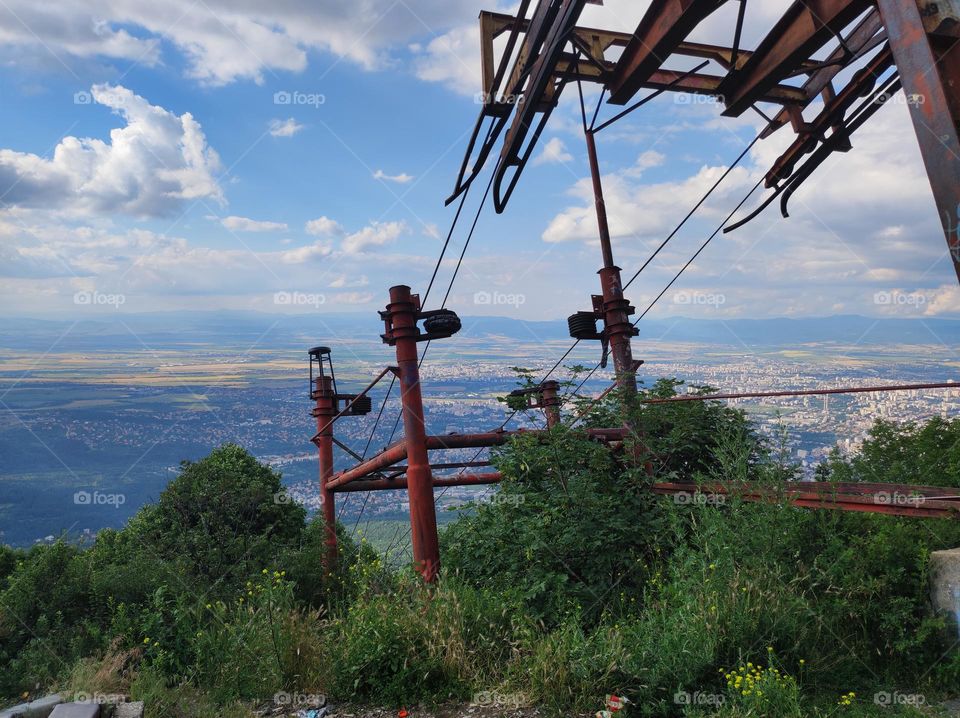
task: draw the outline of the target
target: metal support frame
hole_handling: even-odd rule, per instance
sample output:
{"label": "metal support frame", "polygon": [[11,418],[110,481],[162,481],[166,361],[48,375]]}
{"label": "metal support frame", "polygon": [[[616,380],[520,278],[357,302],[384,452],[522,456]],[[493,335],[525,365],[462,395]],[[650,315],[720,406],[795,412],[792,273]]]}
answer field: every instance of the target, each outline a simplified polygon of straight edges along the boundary
{"label": "metal support frame", "polygon": [[551,380],[541,383],[540,400],[540,404],[545,413],[547,426],[549,428],[553,428],[559,425],[561,418],[560,410],[561,404],[558,394],[559,386],[559,382]]}
{"label": "metal support frame", "polygon": [[559,382],[552,380],[547,380],[537,386],[515,390],[510,393],[510,397],[524,397],[526,402],[525,410],[543,410],[545,415],[546,423],[548,429],[559,425],[561,418],[560,409],[562,403],[558,395],[559,387]]}
{"label": "metal support frame", "polygon": [[592,130],[586,128],[585,135],[595,203],[603,265],[599,272],[602,294],[602,315],[606,337],[610,344],[618,384],[626,401],[636,395],[637,388],[632,354],[631,339],[638,332],[629,320],[633,309],[623,295],[621,273],[614,260],[594,134]]}
{"label": "metal support frame", "polygon": [[324,570],[329,575],[335,570],[338,553],[336,530],[335,498],[330,483],[334,473],[333,442],[333,418],[336,413],[336,395],[334,390],[332,377],[322,375],[315,378],[315,387],[313,394],[316,402],[313,414],[316,418],[318,431],[313,440],[318,449],[320,494],[325,530],[325,539]]}
{"label": "metal support frame", "polygon": [[398,285],[390,288],[390,301],[382,315],[388,328],[383,337],[384,342],[395,346],[400,387],[404,433],[403,441],[407,462],[407,482],[414,566],[428,584],[435,580],[439,570],[439,550],[436,513],[433,492],[433,478],[428,456],[421,387],[419,374],[417,342],[421,335],[416,321],[420,313],[419,295],[411,294],[410,286]]}
{"label": "metal support frame", "polygon": [[960,280],[960,140],[957,135],[960,124],[960,20],[960,4],[955,0],[928,3],[924,0],[877,0],[904,90],[909,100],[910,112],[956,274]]}

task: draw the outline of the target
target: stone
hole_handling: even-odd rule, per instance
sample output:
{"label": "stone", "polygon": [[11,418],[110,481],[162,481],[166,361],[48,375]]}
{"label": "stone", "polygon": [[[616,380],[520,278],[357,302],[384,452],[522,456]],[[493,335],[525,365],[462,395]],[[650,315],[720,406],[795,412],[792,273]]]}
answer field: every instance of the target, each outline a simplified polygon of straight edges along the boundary
{"label": "stone", "polygon": [[63,697],[58,694],[51,694],[28,703],[17,705],[7,709],[0,711],[0,718],[48,718],[57,705],[63,703]]}
{"label": "stone", "polygon": [[84,703],[62,703],[56,706],[50,714],[49,718],[100,718],[101,706],[96,703],[86,702]]}
{"label": "stone", "polygon": [[112,718],[143,718],[145,709],[143,700],[142,701],[129,702],[117,704]]}
{"label": "stone", "polygon": [[955,630],[960,629],[960,548],[948,550],[930,552],[930,561],[931,599],[935,610],[938,614],[951,617]]}

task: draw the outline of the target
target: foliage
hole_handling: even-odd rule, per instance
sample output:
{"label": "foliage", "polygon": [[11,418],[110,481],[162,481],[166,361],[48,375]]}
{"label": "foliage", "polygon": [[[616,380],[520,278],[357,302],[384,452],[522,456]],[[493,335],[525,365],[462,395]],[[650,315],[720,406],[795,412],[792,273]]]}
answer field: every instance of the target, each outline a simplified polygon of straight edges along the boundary
{"label": "foliage", "polygon": [[[328,694],[335,700],[371,701],[392,707],[489,693],[512,696],[564,715],[600,709],[608,692],[631,698],[626,716],[761,717],[919,715],[910,704],[879,708],[872,696],[921,693],[930,704],[960,684],[960,653],[951,649],[943,620],[928,614],[927,570],[930,552],[960,545],[960,526],[947,522],[803,509],[781,504],[679,503],[647,491],[651,477],[619,456],[590,440],[585,430],[558,427],[545,436],[521,436],[497,452],[494,460],[506,478],[494,495],[443,533],[444,574],[438,585],[426,587],[409,571],[392,572],[364,540],[354,543],[339,526],[340,561],[333,577],[323,571],[324,527],[320,521],[305,523],[303,510],[276,498],[280,477],[237,446],[226,446],[183,468],[156,504],[141,511],[122,531],[103,531],[86,551],[63,543],[0,554],[0,694],[9,697],[55,684],[75,692],[129,692],[157,716],[244,715],[244,703],[264,702],[279,692]],[[775,481],[794,475],[793,468],[760,442],[746,418],[714,401],[639,405],[630,419],[659,480]],[[821,474],[833,480],[956,484],[958,423],[935,419],[922,426],[879,424],[857,457],[833,457]],[[617,425],[624,417],[613,402],[590,408],[584,426]],[[673,396],[681,384],[665,380],[647,395]]]}
{"label": "foliage", "polygon": [[271,561],[279,548],[295,545],[303,529],[305,513],[302,507],[289,501],[283,490],[279,475],[239,446],[228,444],[220,447],[199,462],[183,462],[179,475],[161,494],[158,502],[142,510],[126,529],[138,541],[163,560],[177,566],[185,582],[200,581],[205,585],[234,585]]}

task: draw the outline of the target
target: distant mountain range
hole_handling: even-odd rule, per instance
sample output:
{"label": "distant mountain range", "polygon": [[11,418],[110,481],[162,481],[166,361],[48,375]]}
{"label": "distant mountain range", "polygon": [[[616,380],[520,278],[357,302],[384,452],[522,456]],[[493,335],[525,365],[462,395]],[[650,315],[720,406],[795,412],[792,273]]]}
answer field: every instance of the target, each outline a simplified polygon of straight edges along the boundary
{"label": "distant mountain range", "polygon": [[[103,315],[90,319],[0,318],[0,348],[47,351],[58,337],[65,337],[52,351],[103,350],[125,350],[196,344],[235,346],[259,342],[264,346],[303,347],[346,339],[377,341],[384,327],[372,313],[314,313],[297,315],[234,311],[188,311]],[[724,346],[748,345],[770,347],[810,344],[913,345],[960,345],[960,320],[877,318],[854,315],[840,315],[825,317],[757,319],[699,319],[679,317],[642,321],[641,338],[648,341],[686,342]],[[506,317],[464,316],[461,336],[470,338],[497,337],[520,340],[560,340],[568,337],[565,321],[528,321]]]}

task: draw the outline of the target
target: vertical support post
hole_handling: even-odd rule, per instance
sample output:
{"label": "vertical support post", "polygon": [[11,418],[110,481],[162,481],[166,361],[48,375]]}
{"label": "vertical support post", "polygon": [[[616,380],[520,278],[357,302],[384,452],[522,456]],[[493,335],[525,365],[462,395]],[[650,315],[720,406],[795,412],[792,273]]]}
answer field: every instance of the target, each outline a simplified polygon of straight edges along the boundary
{"label": "vertical support post", "polygon": [[412,295],[409,286],[399,285],[390,288],[390,303],[387,308],[392,328],[391,338],[395,344],[400,383],[405,442],[407,450],[407,483],[414,564],[416,569],[428,584],[436,579],[439,568],[439,549],[432,474],[428,455],[418,363],[417,339],[419,332],[416,322],[420,308],[418,295]]}
{"label": "vertical support post", "polygon": [[603,303],[603,319],[613,358],[617,384],[625,400],[630,401],[637,391],[631,345],[631,337],[635,335],[635,330],[628,318],[632,308],[623,295],[620,268],[616,266],[614,261],[593,130],[586,129],[585,134],[593,186],[603,264],[600,274]]}
{"label": "vertical support post", "polygon": [[960,280],[960,134],[960,42],[955,30],[956,24],[947,16],[960,10],[956,1],[936,3],[919,0],[878,0],[878,6],[908,102],[911,116],[956,273]]}
{"label": "vertical support post", "polygon": [[333,389],[331,377],[319,376],[315,382],[315,390],[316,406],[313,412],[317,420],[318,435],[316,441],[318,450],[320,493],[325,529],[325,542],[324,567],[326,574],[330,575],[335,570],[338,552],[336,530],[335,494],[327,485],[334,473],[333,456],[333,424],[332,419],[337,413],[336,400]]}
{"label": "vertical support post", "polygon": [[547,428],[552,428],[556,426],[560,423],[560,401],[558,395],[559,383],[553,380],[549,380],[542,383],[541,388],[541,405],[543,406],[546,417]]}
{"label": "vertical support post", "polygon": [[[631,338],[638,333],[629,319],[634,310],[623,295],[621,271],[614,261],[594,135],[593,130],[585,129],[585,134],[597,215],[600,241],[604,265],[599,272],[601,282],[604,325],[614,363],[616,381],[625,415],[629,417],[636,404],[637,395],[636,368],[632,353]],[[634,462],[639,463],[645,451],[640,429],[628,418],[626,425],[636,441],[633,451]],[[648,461],[644,461],[645,472],[649,476],[653,476],[653,465]]]}

